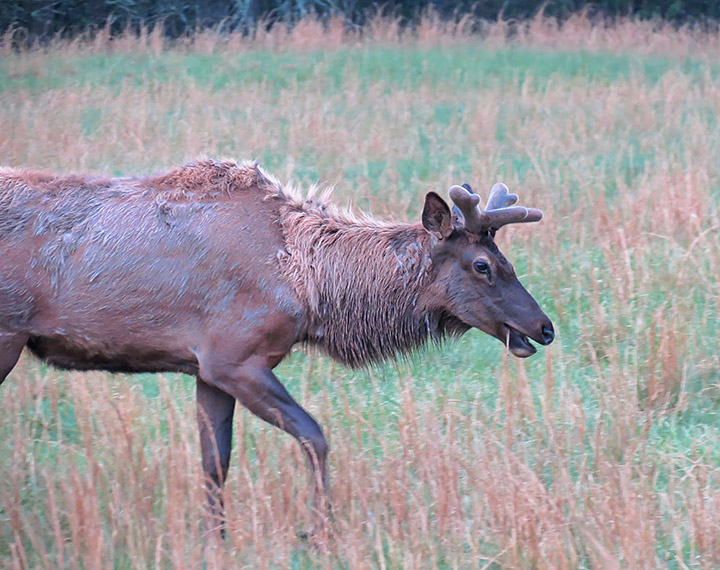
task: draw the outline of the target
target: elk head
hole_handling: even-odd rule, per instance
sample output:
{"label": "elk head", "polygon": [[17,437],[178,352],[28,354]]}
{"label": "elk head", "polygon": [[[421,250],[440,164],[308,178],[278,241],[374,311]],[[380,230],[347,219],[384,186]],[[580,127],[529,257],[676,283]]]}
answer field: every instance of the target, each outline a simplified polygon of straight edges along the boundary
{"label": "elk head", "polygon": [[527,357],[537,352],[529,339],[543,345],[549,345],[554,339],[553,324],[519,281],[511,264],[498,249],[494,241],[495,232],[501,227],[510,223],[535,222],[543,218],[540,210],[514,205],[518,199],[517,195],[508,193],[506,185],[499,183],[492,187],[485,209],[479,207],[480,197],[467,185],[450,187],[449,194],[455,205],[452,212],[444,200],[433,191],[427,194],[422,217],[423,227],[434,237],[431,254],[436,277],[431,294],[445,311],[468,327],[477,328],[502,341],[514,356]]}

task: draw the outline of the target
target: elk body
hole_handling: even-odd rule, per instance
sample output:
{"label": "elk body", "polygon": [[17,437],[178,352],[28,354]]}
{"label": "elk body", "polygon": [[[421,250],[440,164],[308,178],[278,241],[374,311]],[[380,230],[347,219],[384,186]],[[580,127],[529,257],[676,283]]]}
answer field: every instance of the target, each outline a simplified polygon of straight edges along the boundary
{"label": "elk body", "polygon": [[517,198],[496,184],[484,211],[478,208],[479,197],[464,187],[454,186],[449,192],[456,206],[453,213],[436,193],[427,194],[421,223],[387,223],[339,211],[322,199],[300,198],[253,164],[201,160],[159,175],[142,178],[61,177],[28,170],[0,168],[0,383],[12,371],[24,347],[57,368],[119,372],[181,372],[196,376],[199,426],[203,466],[209,481],[209,500],[215,511],[230,460],[233,411],[237,400],[255,415],[297,437],[311,460],[318,512],[325,513],[328,448],[320,426],[295,402],[272,371],[296,343],[314,344],[339,361],[357,367],[415,349],[427,341],[460,334],[474,326],[504,342],[513,354],[523,357],[536,352],[528,338],[545,345],[554,339],[552,324],[517,279],[511,266],[493,243],[495,229],[507,223],[540,220],[540,211],[512,205]]}

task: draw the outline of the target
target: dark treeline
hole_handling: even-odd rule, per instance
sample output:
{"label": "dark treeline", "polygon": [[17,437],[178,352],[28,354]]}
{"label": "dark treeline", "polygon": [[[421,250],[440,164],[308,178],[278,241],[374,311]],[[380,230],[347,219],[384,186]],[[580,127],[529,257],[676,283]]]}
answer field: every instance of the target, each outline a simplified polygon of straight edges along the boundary
{"label": "dark treeline", "polygon": [[326,16],[332,14],[341,15],[349,26],[362,26],[368,17],[378,13],[399,18],[402,24],[411,26],[426,11],[431,8],[444,18],[450,19],[469,14],[479,20],[524,19],[534,16],[542,9],[545,15],[562,19],[589,6],[593,14],[606,17],[663,18],[677,23],[717,21],[720,17],[720,0],[596,0],[590,4],[587,0],[414,0],[378,2],[374,0],[80,0],[0,0],[0,31],[13,27],[24,32],[29,39],[41,39],[58,35],[71,36],[83,31],[101,28],[110,23],[112,31],[119,31],[129,26],[136,28],[143,24],[151,28],[158,22],[163,22],[165,33],[173,38],[200,28],[221,26],[228,30],[250,31],[261,21],[268,25],[278,21],[291,23],[309,15]]}

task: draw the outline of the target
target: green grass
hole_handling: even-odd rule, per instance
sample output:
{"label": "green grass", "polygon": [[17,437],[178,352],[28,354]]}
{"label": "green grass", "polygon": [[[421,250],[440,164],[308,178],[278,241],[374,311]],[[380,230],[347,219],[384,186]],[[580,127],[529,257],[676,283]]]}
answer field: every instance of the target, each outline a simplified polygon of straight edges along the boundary
{"label": "green grass", "polygon": [[[169,167],[201,153],[259,159],[270,172],[305,183],[336,183],[336,200],[399,219],[417,218],[423,193],[467,181],[483,193],[500,178],[527,203],[547,211],[542,224],[505,231],[497,238],[522,279],[558,328],[557,342],[521,364],[505,359],[503,345],[477,331],[394,363],[353,372],[314,354],[294,353],[275,370],[288,388],[323,424],[330,437],[341,542],[333,558],[325,558],[292,540],[293,530],[307,522],[302,458],[288,439],[239,411],[237,441],[246,451],[233,459],[229,513],[232,540],[218,551],[208,551],[197,525],[198,471],[193,412],[194,379],[176,375],[119,377],[57,372],[26,359],[0,389],[0,566],[21,566],[20,544],[30,567],[56,567],[61,557],[92,568],[93,533],[75,529],[77,496],[97,497],[103,562],[118,569],[152,564],[159,544],[160,567],[178,567],[177,552],[183,560],[274,567],[353,567],[356,555],[369,566],[449,568],[490,564],[498,568],[547,568],[576,567],[711,567],[720,561],[720,545],[712,538],[720,525],[720,386],[718,295],[720,144],[715,118],[720,110],[718,63],[669,57],[465,43],[439,47],[370,44],[331,51],[167,51],[160,54],[76,53],[19,54],[0,59],[0,158],[2,162],[59,170],[96,170],[125,175]],[[441,464],[450,466],[461,502],[445,515]],[[61,512],[60,549],[48,511],[48,489],[54,489]],[[406,514],[387,497],[400,485]],[[624,543],[623,536],[649,531],[650,540]],[[131,533],[153,520],[146,543]],[[263,501],[285,507],[263,512]]]}
{"label": "green grass", "polygon": [[386,89],[416,89],[422,86],[452,89],[477,89],[501,87],[521,87],[528,81],[541,90],[551,81],[570,81],[578,79],[600,84],[633,78],[652,84],[673,70],[696,79],[707,73],[715,79],[720,71],[720,64],[701,62],[697,60],[583,52],[563,52],[522,47],[491,48],[469,45],[425,48],[415,46],[369,47],[361,49],[280,53],[256,50],[244,53],[203,54],[195,53],[172,53],[159,55],[133,54],[48,55],[35,67],[22,73],[10,70],[7,60],[0,62],[0,92],[24,89],[36,92],[65,87],[94,86],[117,88],[123,85],[142,86],[151,81],[163,83],[183,79],[212,90],[219,90],[251,84],[271,85],[275,94],[291,85],[314,82],[320,77],[323,89],[330,94],[342,92],[348,80],[358,79],[361,92],[379,85]]}

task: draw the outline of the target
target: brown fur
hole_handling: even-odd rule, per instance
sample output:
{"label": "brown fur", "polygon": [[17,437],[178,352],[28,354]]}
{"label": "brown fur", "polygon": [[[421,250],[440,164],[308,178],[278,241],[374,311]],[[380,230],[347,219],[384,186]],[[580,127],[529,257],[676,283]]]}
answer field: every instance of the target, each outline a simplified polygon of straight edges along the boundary
{"label": "brown fur", "polygon": [[429,338],[439,340],[447,333],[462,333],[468,328],[442,310],[429,305],[423,293],[432,277],[431,270],[430,243],[433,238],[419,224],[383,223],[368,217],[359,217],[339,210],[323,200],[302,202],[286,198],[286,203],[282,209],[282,224],[286,247],[280,257],[284,273],[295,289],[307,312],[308,322],[307,342],[319,346],[335,359],[352,366],[360,366],[410,351],[420,346]]}
{"label": "brown fur", "polygon": [[[512,267],[493,244],[492,233],[469,234],[437,194],[427,194],[421,223],[389,223],[339,210],[329,203],[327,194],[302,196],[262,171],[256,164],[203,159],[158,175],[133,178],[69,176],[0,167],[0,383],[11,372],[24,346],[53,365],[66,368],[135,372],[181,371],[197,377],[198,417],[204,469],[210,481],[209,498],[213,510],[220,510],[217,488],[222,486],[229,465],[233,415],[236,400],[262,419],[287,431],[301,442],[312,462],[320,523],[327,512],[327,444],[319,426],[292,398],[271,371],[297,343],[316,345],[340,361],[356,367],[413,350],[428,341],[476,327],[506,342],[513,353],[524,357],[534,352],[527,335],[544,345],[552,341],[552,325],[514,275]],[[475,268],[480,259],[493,270],[482,276]]]}
{"label": "brown fur", "polygon": [[252,163],[238,164],[205,159],[153,176],[136,179],[85,178],[75,175],[60,177],[45,173],[7,169],[0,170],[0,207],[13,205],[12,211],[1,211],[0,235],[22,230],[31,223],[34,235],[49,234],[56,236],[43,247],[40,264],[60,271],[64,261],[80,244],[87,220],[100,204],[114,199],[131,200],[153,196],[158,216],[171,226],[179,214],[178,204],[244,199],[247,192],[264,193],[264,198],[280,201],[279,219],[270,221],[281,225],[286,247],[278,254],[283,273],[307,311],[307,331],[303,341],[317,345],[342,362],[356,366],[378,361],[418,347],[429,337],[438,340],[447,332],[462,332],[468,328],[440,311],[433,311],[421,303],[421,294],[430,277],[431,261],[429,251],[431,236],[418,224],[386,223],[340,210],[327,201],[327,193],[320,198],[302,197],[291,189],[287,189]]}

